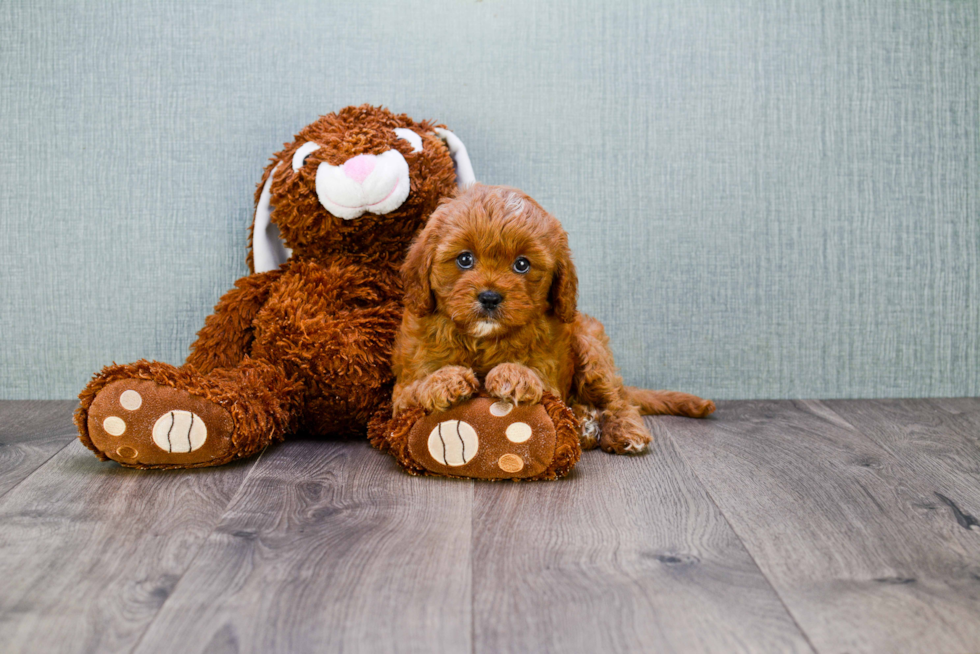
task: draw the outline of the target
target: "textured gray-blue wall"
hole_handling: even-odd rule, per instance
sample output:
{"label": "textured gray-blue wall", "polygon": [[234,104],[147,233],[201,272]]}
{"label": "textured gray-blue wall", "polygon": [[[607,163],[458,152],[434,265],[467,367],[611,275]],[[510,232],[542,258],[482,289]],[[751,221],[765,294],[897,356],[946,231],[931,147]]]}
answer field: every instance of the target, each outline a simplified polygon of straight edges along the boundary
{"label": "textured gray-blue wall", "polygon": [[445,122],[467,143],[480,181],[520,186],[562,219],[570,234],[581,277],[581,308],[603,319],[629,382],[690,391],[717,398],[980,395],[980,10],[976,1],[671,0],[666,2],[527,1],[325,2],[8,2],[0,3],[0,398],[69,398],[104,364],[146,357],[178,363],[216,300],[242,274],[253,189],[268,157],[316,115],[366,101]]}

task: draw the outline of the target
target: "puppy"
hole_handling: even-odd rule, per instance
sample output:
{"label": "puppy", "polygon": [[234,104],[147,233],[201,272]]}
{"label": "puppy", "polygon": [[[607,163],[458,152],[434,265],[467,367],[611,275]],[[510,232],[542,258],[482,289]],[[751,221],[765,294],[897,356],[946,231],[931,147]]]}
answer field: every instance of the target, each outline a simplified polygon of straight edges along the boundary
{"label": "puppy", "polygon": [[445,410],[483,389],[493,397],[513,403],[538,403],[546,390],[569,403],[582,425],[581,438],[583,449],[598,446],[611,453],[640,453],[651,440],[640,414],[669,414],[703,418],[714,410],[713,402],[683,393],[647,390],[623,386],[601,323],[576,310],[577,279],[565,233],[559,222],[528,196],[511,188],[474,185],[441,204],[412,244],[401,270],[406,292],[404,317],[394,346],[393,369],[397,379],[392,398],[395,414],[417,404],[428,411]]}

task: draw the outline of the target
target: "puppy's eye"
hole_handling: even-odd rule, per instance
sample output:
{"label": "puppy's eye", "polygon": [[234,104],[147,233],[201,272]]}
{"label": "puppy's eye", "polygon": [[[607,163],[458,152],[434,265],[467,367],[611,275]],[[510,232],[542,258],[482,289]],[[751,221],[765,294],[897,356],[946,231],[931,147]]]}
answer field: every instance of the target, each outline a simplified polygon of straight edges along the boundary
{"label": "puppy's eye", "polygon": [[461,269],[466,270],[471,269],[475,263],[475,259],[473,255],[469,252],[464,251],[457,256],[456,261],[457,266]]}
{"label": "puppy's eye", "polygon": [[522,256],[517,258],[513,264],[512,268],[516,273],[520,274],[524,274],[528,272],[531,266],[531,265],[528,259]]}
{"label": "puppy's eye", "polygon": [[309,155],[320,147],[318,144],[311,142],[307,142],[297,149],[292,158],[292,168],[294,172],[298,172],[301,169]]}
{"label": "puppy's eye", "polygon": [[420,136],[412,130],[404,128],[397,128],[393,130],[399,138],[408,141],[412,146],[413,152],[420,152],[423,148],[422,140]]}

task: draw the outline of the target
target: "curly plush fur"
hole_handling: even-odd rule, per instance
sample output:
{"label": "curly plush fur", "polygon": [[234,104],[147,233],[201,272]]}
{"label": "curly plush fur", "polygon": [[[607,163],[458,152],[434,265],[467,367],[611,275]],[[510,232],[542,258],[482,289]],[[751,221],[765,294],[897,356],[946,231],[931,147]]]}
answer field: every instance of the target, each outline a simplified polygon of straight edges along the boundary
{"label": "curly plush fur", "polygon": [[[219,464],[251,454],[299,429],[312,434],[363,433],[371,416],[389,400],[394,377],[390,369],[390,351],[401,318],[403,289],[398,270],[408,244],[443,198],[456,191],[456,174],[449,150],[433,129],[439,126],[366,105],[328,114],[305,128],[270,161],[256,192],[256,204],[271,173],[272,220],[293,254],[278,270],[253,274],[239,280],[221,300],[206,321],[183,367],[148,361],[109,366],[98,373],[80,395],[81,403],[74,418],[82,441],[102,459],[113,458],[133,467],[188,467]],[[163,455],[126,457],[95,446],[89,430],[102,424],[89,419],[89,410],[107,384],[124,380],[154,382],[163,394],[174,388],[219,405],[234,421],[231,450],[205,461]],[[379,155],[397,149],[409,166],[410,192],[399,208],[382,215],[367,214],[353,220],[342,220],[327,211],[318,198],[316,184],[317,167],[322,161],[338,167],[359,154]],[[308,141],[320,145],[297,171],[293,169],[293,154]],[[421,137],[421,151],[395,133],[396,128],[410,129]],[[133,426],[121,438],[131,438]]]}
{"label": "curly plush fur", "polygon": [[393,366],[397,379],[392,402],[396,414],[419,406],[426,410],[444,409],[473,395],[481,389],[493,397],[515,403],[535,404],[547,392],[572,404],[585,426],[582,447],[596,445],[592,416],[599,417],[599,446],[611,453],[641,452],[651,440],[640,413],[659,413],[703,417],[714,411],[714,403],[688,394],[625,387],[614,365],[612,353],[600,322],[576,311],[577,279],[566,235],[559,222],[528,196],[514,189],[476,185],[443,202],[414,242],[401,269],[406,283],[406,310],[394,349]]}

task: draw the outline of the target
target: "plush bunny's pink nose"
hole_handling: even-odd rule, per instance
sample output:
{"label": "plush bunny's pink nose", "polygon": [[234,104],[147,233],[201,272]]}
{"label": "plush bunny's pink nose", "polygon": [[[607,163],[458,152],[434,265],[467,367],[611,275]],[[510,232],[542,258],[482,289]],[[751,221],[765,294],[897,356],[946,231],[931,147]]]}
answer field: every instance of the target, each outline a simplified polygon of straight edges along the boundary
{"label": "plush bunny's pink nose", "polygon": [[359,184],[361,184],[371,173],[374,169],[376,164],[376,157],[373,155],[359,155],[350,159],[343,164],[343,169],[346,176]]}

